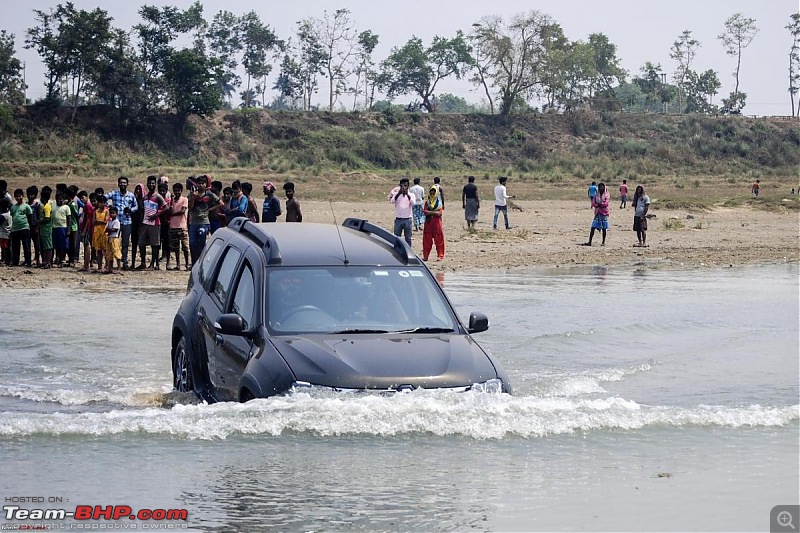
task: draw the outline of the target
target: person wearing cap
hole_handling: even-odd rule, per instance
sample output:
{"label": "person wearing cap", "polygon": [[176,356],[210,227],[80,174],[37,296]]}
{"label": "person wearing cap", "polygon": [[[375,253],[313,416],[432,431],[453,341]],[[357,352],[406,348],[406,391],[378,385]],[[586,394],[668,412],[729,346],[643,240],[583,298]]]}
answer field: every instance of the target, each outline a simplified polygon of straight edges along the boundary
{"label": "person wearing cap", "polygon": [[265,181],[263,185],[263,190],[265,197],[262,208],[262,222],[276,222],[279,215],[280,217],[281,211],[280,200],[274,196],[276,189],[274,185],[271,181]]}
{"label": "person wearing cap", "polygon": [[402,178],[399,182],[399,186],[394,188],[389,194],[388,201],[394,205],[396,217],[394,223],[394,235],[399,236],[404,236],[405,240],[410,247],[412,243],[412,224],[413,208],[416,198],[409,190],[409,178]]}
{"label": "person wearing cap", "polygon": [[295,196],[295,184],[292,182],[286,182],[283,186],[286,196],[286,222],[302,222],[302,213],[299,202]]}
{"label": "person wearing cap", "polygon": [[423,231],[423,260],[427,261],[434,241],[437,253],[437,261],[443,260],[445,253],[445,248],[442,219],[443,206],[438,193],[439,189],[435,185],[430,187],[427,200],[423,205],[423,211],[426,218]]}

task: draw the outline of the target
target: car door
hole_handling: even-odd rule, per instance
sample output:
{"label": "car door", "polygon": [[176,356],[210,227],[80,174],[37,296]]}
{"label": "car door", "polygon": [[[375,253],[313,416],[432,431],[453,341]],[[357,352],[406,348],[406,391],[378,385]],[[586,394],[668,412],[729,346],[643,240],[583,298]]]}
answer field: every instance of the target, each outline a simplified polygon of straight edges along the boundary
{"label": "car door", "polygon": [[[253,353],[253,339],[245,336],[223,334],[221,341],[217,346],[217,357],[219,380],[226,388],[227,392],[231,399],[239,400],[239,384],[248,362]],[[253,331],[259,323],[259,301],[257,297],[256,280],[252,263],[249,259],[245,259],[241,264],[235,277],[232,294],[225,312],[240,315],[245,323],[245,330]]]}
{"label": "car door", "polygon": [[243,253],[233,245],[228,245],[221,258],[219,267],[203,294],[200,301],[198,313],[198,319],[207,359],[208,375],[218,400],[233,399],[230,395],[231,385],[225,381],[227,373],[224,368],[225,361],[220,359],[221,354],[219,348],[224,341],[223,336],[217,333],[214,327],[215,323],[227,307],[233,288],[233,283]]}

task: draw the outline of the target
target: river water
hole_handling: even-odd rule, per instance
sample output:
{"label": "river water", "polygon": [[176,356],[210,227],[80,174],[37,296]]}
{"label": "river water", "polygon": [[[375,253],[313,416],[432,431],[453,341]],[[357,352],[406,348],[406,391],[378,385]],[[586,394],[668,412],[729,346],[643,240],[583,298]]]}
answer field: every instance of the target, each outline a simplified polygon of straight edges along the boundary
{"label": "river water", "polygon": [[[644,268],[588,268],[447,274],[443,286],[464,319],[475,309],[490,316],[490,330],[475,337],[507,370],[515,387],[514,396],[422,391],[391,396],[288,396],[237,404],[201,405],[170,392],[169,327],[182,293],[146,288],[113,292],[34,290],[2,297],[8,306],[0,324],[0,498],[23,509],[71,509],[78,505],[188,510],[188,520],[160,524],[200,531],[291,531],[370,530],[458,531],[605,530],[667,531],[684,530],[745,531],[767,530],[772,506],[799,503],[800,446],[798,265],[784,264],[716,270],[663,271]],[[98,525],[142,529],[154,522],[121,520]],[[62,524],[58,522],[22,521],[2,516],[0,522]],[[24,498],[42,498],[45,503],[27,503]]]}

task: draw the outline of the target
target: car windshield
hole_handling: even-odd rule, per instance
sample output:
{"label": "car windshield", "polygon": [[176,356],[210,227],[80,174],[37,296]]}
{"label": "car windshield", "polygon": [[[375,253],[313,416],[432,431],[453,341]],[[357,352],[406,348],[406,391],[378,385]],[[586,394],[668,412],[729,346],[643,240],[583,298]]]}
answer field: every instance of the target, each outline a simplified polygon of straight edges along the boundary
{"label": "car windshield", "polygon": [[325,333],[380,333],[409,332],[430,333],[455,331],[458,326],[456,319],[435,280],[422,268],[339,266],[327,267],[277,268],[268,270],[267,295],[267,319],[270,330],[276,334]]}

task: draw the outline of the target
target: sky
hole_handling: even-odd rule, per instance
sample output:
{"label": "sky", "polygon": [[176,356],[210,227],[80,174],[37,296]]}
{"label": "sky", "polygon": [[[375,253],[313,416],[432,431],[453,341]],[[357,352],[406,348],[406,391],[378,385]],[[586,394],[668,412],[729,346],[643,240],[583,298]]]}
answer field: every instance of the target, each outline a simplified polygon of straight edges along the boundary
{"label": "sky", "polygon": [[[724,30],[724,20],[737,12],[754,19],[759,31],[750,46],[743,51],[740,78],[740,90],[748,94],[745,115],[791,115],[791,104],[788,91],[788,56],[792,38],[785,26],[789,24],[791,14],[800,11],[800,0],[495,0],[488,2],[469,0],[407,0],[400,2],[373,0],[297,0],[286,2],[243,0],[203,0],[204,16],[209,22],[218,11],[226,10],[238,15],[253,10],[284,40],[295,34],[297,20],[312,17],[321,18],[325,10],[349,9],[357,31],[371,30],[381,40],[372,57],[378,62],[387,57],[392,47],[400,47],[414,35],[428,45],[434,36],[451,37],[460,29],[468,33],[475,22],[487,15],[498,15],[507,19],[515,14],[534,9],[549,15],[561,25],[570,40],[587,40],[590,33],[604,33],[617,47],[617,54],[631,79],[647,61],[660,64],[670,79],[677,65],[669,56],[671,45],[685,29],[701,43],[692,66],[698,72],[715,69],[723,85],[713,102],[717,104],[734,89],[736,57],[726,55],[718,37]],[[17,57],[26,63],[27,97],[34,100],[44,96],[44,68],[36,51],[24,49],[25,31],[35,24],[35,9],[48,11],[58,4],[58,0],[29,0],[19,3],[12,0],[0,0],[3,6],[0,27],[15,35]],[[171,5],[184,9],[192,4],[192,0],[72,0],[77,9],[103,8],[114,18],[113,26],[128,29],[139,22],[138,9],[143,5]],[[472,103],[479,103],[483,93],[469,83],[446,79],[437,88],[437,93],[452,93]],[[324,108],[327,104],[327,94],[322,90],[313,100]],[[398,97],[395,102],[406,103],[414,97]]]}

